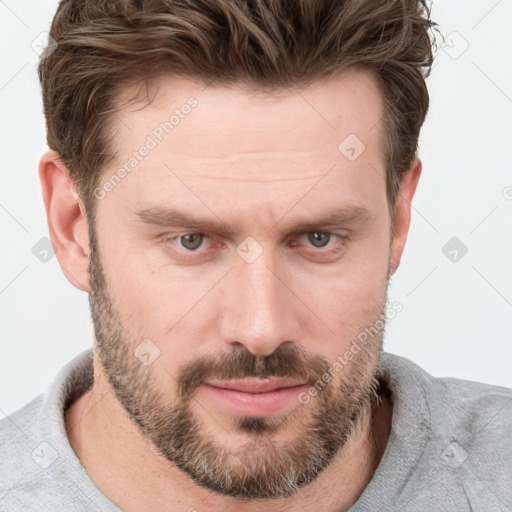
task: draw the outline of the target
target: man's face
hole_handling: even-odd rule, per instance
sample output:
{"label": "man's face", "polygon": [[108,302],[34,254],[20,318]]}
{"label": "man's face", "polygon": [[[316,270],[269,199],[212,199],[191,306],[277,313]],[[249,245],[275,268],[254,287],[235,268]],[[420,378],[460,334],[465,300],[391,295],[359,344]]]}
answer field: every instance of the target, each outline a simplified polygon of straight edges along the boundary
{"label": "man's face", "polygon": [[[133,421],[166,458],[204,487],[232,496],[254,498],[285,496],[316,478],[345,444],[355,424],[369,411],[377,385],[376,375],[383,330],[355,350],[354,341],[362,331],[378,324],[385,309],[391,245],[391,224],[386,195],[384,159],[381,152],[382,102],[374,80],[367,73],[356,72],[297,91],[277,96],[172,80],[162,81],[151,105],[129,103],[120,115],[116,136],[117,159],[101,179],[90,268],[90,299],[97,341],[96,351],[114,392]],[[334,365],[351,348],[355,355],[349,364]],[[312,394],[307,390],[326,374],[330,377]],[[138,161],[111,178],[133,156]],[[176,213],[195,220],[191,227]],[[161,127],[179,109],[171,125]]]}

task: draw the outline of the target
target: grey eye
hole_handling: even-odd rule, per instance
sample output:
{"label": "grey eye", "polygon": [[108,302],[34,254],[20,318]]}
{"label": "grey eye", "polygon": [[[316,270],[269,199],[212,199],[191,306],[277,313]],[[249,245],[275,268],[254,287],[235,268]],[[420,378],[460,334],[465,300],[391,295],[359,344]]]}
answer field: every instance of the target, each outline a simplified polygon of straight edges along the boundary
{"label": "grey eye", "polygon": [[204,239],[204,235],[199,233],[197,234],[191,234],[185,235],[180,237],[181,245],[188,250],[193,251],[200,247]]}
{"label": "grey eye", "polygon": [[329,242],[331,238],[331,234],[329,233],[315,232],[308,234],[308,240],[314,247],[321,248],[325,247]]}

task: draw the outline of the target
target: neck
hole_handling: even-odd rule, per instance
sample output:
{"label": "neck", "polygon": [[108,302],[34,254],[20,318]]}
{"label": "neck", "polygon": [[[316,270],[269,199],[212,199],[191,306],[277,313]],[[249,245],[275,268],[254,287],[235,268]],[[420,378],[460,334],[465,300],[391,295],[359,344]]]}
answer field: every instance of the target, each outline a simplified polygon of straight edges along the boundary
{"label": "neck", "polygon": [[[95,360],[95,381],[93,386],[66,410],[66,427],[70,443],[94,484],[108,499],[125,512],[133,512],[139,510],[154,511],[171,509],[252,512],[268,510],[267,500],[249,501],[222,496],[199,486],[164,458],[149,441],[144,438],[137,427],[126,414],[102,374],[98,373]],[[391,426],[392,404],[384,388],[371,410],[361,418],[349,440],[328,467],[320,474],[316,480],[290,497],[272,500],[272,510],[283,511],[323,510],[327,512],[345,511],[357,500],[372,477],[384,453]]]}

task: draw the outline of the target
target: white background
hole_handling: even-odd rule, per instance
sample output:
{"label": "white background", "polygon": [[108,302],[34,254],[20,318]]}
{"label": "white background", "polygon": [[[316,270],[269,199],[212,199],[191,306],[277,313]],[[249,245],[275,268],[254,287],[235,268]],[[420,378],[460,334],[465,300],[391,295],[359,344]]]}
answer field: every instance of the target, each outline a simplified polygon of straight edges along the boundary
{"label": "white background", "polygon": [[[432,105],[420,139],[420,157],[425,165],[416,198],[410,235],[401,266],[390,287],[390,300],[402,303],[404,309],[387,327],[385,350],[408,357],[437,377],[450,376],[512,387],[512,273],[510,269],[512,253],[512,158],[510,153],[512,129],[512,0],[445,0],[434,2],[432,15],[446,37],[447,47],[438,50],[432,75],[428,80]],[[35,244],[48,234],[37,173],[38,159],[46,148],[40,92],[36,75],[37,55],[30,46],[40,33],[49,29],[57,0],[1,0],[0,9],[1,68],[0,73],[0,139],[2,160],[0,178],[0,350],[0,416],[11,413],[47,388],[57,371],[74,356],[91,345],[93,336],[86,293],[77,291],[65,278],[55,257],[43,264],[31,251]],[[469,250],[456,264],[448,259],[441,249],[452,237],[458,237]]]}

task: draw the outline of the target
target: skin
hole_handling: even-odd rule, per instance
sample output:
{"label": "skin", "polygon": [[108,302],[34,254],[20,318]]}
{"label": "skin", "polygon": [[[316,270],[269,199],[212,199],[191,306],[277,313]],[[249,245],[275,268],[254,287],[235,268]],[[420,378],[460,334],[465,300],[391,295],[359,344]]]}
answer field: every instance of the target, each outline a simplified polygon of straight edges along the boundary
{"label": "skin", "polygon": [[[385,304],[388,279],[398,268],[410,225],[411,203],[421,172],[421,162],[416,158],[402,180],[401,193],[391,216],[386,195],[384,162],[381,149],[383,103],[374,78],[364,71],[352,71],[296,91],[275,95],[167,78],[160,81],[151,105],[133,98],[134,89],[119,100],[125,103],[116,127],[116,160],[104,174],[104,183],[145,140],[154,128],[192,95],[199,104],[121,183],[98,201],[95,230],[102,270],[108,281],[108,296],[115,305],[116,319],[103,320],[105,338],[119,335],[131,355],[141,341],[148,338],[161,352],[148,368],[131,359],[128,390],[142,389],[143,375],[150,377],[156,405],[166,410],[177,400],[179,371],[201,356],[228,354],[243,351],[262,358],[282,350],[300,348],[305,366],[314,357],[332,364],[350,348],[353,339],[380,316]],[[385,450],[391,424],[392,402],[384,396],[365,408],[347,442],[312,482],[293,493],[269,501],[236,498],[204,488],[170,463],[143,434],[113,390],[103,363],[109,350],[94,344],[94,385],[66,411],[66,427],[71,445],[97,487],[122,510],[212,510],[216,511],[303,510],[341,511],[350,508],[368,484]],[[68,171],[52,150],[42,157],[39,169],[51,238],[60,264],[68,280],[79,289],[91,293],[90,259],[91,255],[87,215]],[[169,205],[194,215],[238,225],[236,233],[211,232],[194,259],[186,259],[186,247],[162,239],[164,235],[185,235],[192,230],[179,226],[148,225],[136,215],[139,210]],[[241,452],[262,436],[240,430],[231,411],[209,399],[202,388],[196,390],[189,410],[219,451],[234,450]],[[335,395],[351,378],[360,382],[360,391],[368,390],[377,368],[382,339],[379,335],[334,378],[329,388]],[[307,404],[293,403],[283,427],[265,435],[280,449],[301,440],[308,422],[326,394],[321,393]],[[311,220],[351,204],[367,212],[334,225],[320,225],[302,234],[289,233],[298,220]],[[351,132],[364,142],[366,150],[351,163],[337,148]],[[263,253],[249,264],[235,251],[248,236],[255,238]],[[327,249],[313,246],[308,232],[337,233],[348,238],[330,240]],[[340,250],[328,256],[327,251],[334,246]]]}

